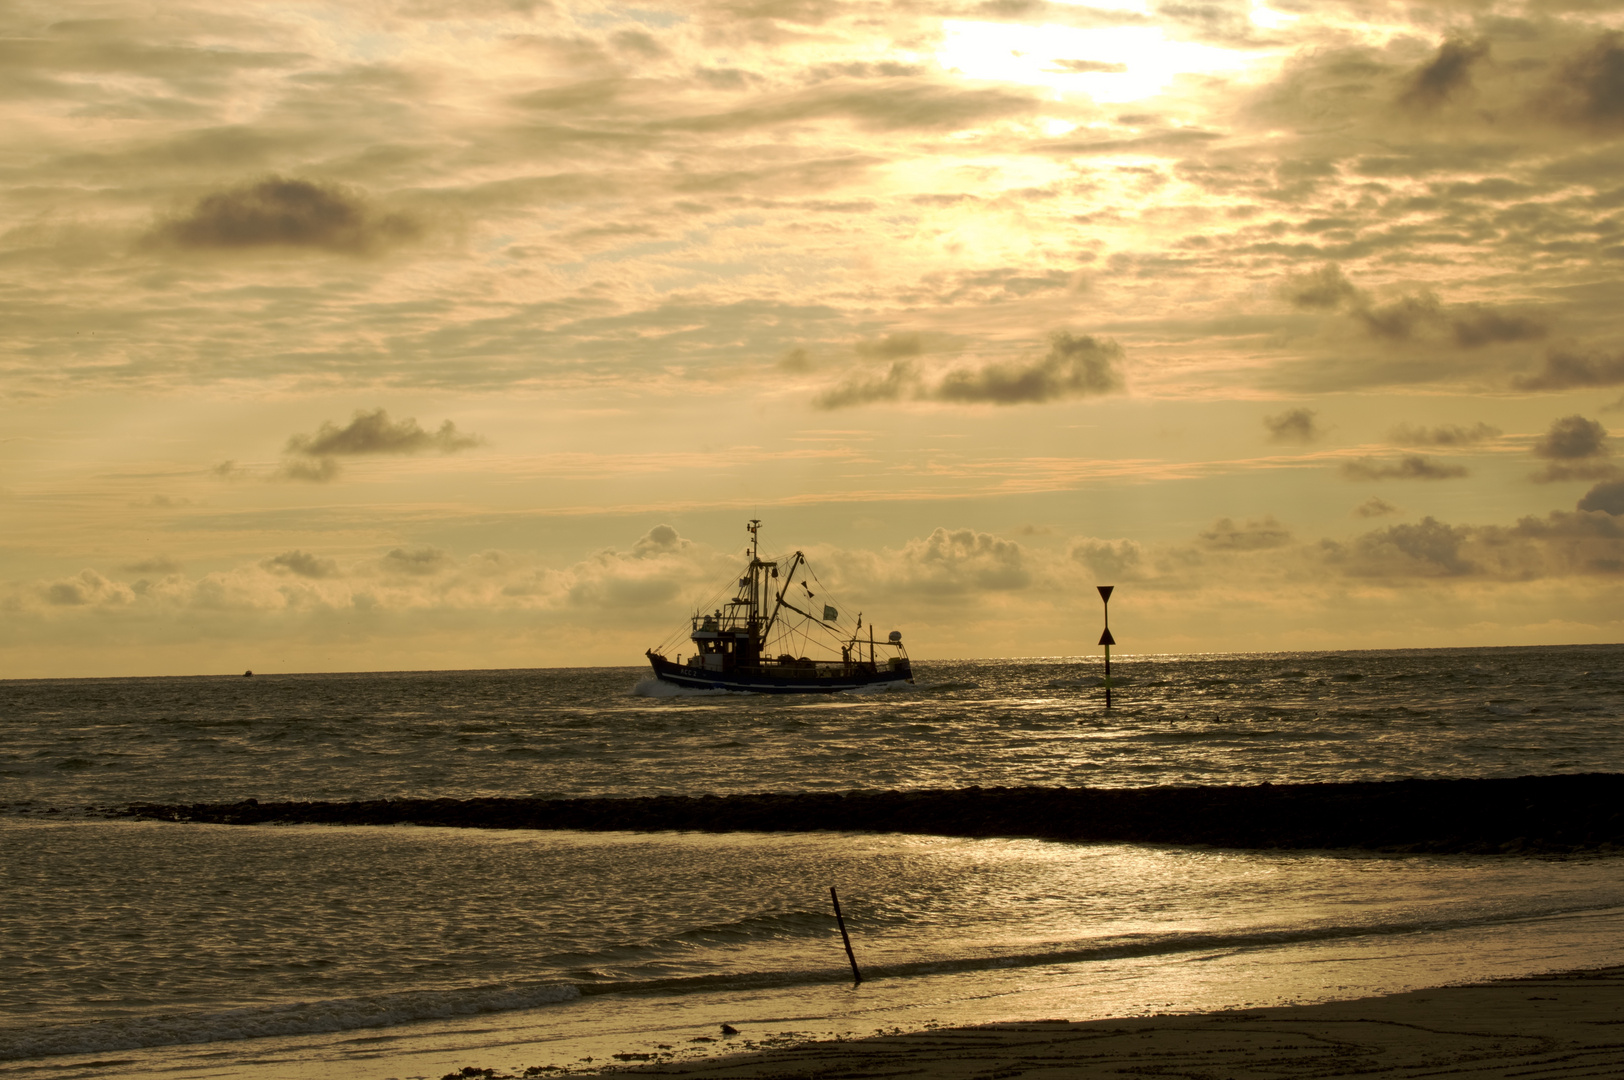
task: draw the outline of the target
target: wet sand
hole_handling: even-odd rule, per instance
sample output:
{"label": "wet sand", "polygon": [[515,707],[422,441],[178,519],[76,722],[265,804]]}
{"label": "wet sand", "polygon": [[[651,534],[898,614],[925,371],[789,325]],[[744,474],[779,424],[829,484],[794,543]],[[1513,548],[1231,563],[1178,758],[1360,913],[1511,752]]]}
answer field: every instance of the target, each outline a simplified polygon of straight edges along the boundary
{"label": "wet sand", "polygon": [[1624,967],[1424,990],[1344,1002],[1196,1015],[1074,1022],[1058,1019],[928,1031],[849,1041],[816,1043],[743,1055],[608,1070],[616,1073],[703,1078],[801,1078],[928,1077],[955,1080],[1054,1077],[1170,1077],[1209,1080],[1346,1077],[1517,1078],[1547,1080],[1624,1076]]}
{"label": "wet sand", "polygon": [[1083,842],[1126,842],[1256,849],[1356,849],[1409,853],[1536,854],[1624,850],[1624,775],[1593,773],[1546,776],[1272,785],[1117,788],[1034,787],[562,799],[511,798],[405,799],[341,802],[139,804],[110,812],[141,818],[225,824],[312,823],[343,825],[411,824],[471,828],[659,831],[842,832],[905,833],[966,837],[1016,837]]}

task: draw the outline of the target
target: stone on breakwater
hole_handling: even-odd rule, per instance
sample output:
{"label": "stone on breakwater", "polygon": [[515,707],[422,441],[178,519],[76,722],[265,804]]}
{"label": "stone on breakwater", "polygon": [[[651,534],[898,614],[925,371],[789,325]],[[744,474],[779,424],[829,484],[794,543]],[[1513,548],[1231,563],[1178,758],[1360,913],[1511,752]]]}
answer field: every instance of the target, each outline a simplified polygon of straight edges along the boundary
{"label": "stone on breakwater", "polygon": [[1239,848],[1350,848],[1391,851],[1496,853],[1603,851],[1624,845],[1624,774],[1575,774],[1484,779],[1416,779],[1385,782],[1111,789],[1025,787],[830,793],[786,793],[586,799],[484,798],[262,803],[252,799],[230,804],[134,805],[122,812],[140,818],[233,824],[283,823],[386,824],[516,829],[748,831],[771,832],[846,831],[1199,845]]}

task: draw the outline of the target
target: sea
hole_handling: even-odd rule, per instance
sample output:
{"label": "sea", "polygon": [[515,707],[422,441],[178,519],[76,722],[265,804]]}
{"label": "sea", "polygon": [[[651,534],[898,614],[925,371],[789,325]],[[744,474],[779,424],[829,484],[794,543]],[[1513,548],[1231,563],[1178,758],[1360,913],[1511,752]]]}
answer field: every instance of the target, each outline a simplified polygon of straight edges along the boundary
{"label": "sea", "polygon": [[[1398,855],[1351,851],[1265,851],[862,833],[651,833],[172,823],[116,816],[131,803],[517,796],[542,798],[1056,785],[1118,788],[1609,772],[1624,770],[1624,646],[1117,656],[1109,709],[1097,657],[915,662],[915,685],[814,697],[672,691],[632,668],[0,681],[0,1078],[435,1078],[470,1068],[517,1076],[584,1072],[830,1038],[1015,1019],[1113,1017],[1312,1002],[1489,978],[1624,963],[1624,858],[1616,856]],[[830,904],[836,886],[862,982],[855,982]]]}

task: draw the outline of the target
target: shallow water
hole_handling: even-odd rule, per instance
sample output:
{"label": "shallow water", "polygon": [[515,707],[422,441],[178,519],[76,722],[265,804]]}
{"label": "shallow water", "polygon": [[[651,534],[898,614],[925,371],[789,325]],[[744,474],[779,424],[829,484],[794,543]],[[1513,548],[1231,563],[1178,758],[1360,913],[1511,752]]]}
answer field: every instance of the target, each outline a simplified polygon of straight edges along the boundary
{"label": "shallow water", "polygon": [[[1615,771],[1624,742],[1624,648],[1146,658],[1124,662],[1118,708],[1102,709],[1095,668],[1073,661],[920,664],[916,689],[803,700],[728,694],[656,696],[634,669],[0,683],[0,1009],[0,1056],[17,1075],[76,1075],[74,1061],[120,1059],[127,1074],[218,1075],[252,1061],[306,1062],[316,1075],[386,1076],[438,1068],[459,1045],[551,1057],[461,1064],[578,1063],[612,1045],[651,1047],[730,1016],[818,1031],[1001,1018],[1031,1010],[1077,1016],[1296,1000],[1589,963],[1623,962],[1624,864],[1612,858],[1399,857],[865,835],[625,834],[299,826],[234,827],[103,820],[81,808],[154,800],[632,794],[1022,784],[1234,783]],[[837,884],[868,979],[854,997],[827,900]]]}

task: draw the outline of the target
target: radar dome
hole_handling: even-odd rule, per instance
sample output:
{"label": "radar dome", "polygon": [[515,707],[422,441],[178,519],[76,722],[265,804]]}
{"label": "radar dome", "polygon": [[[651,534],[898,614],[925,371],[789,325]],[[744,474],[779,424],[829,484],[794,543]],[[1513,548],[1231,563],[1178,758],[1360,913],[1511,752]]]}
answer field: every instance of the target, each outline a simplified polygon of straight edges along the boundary
{"label": "radar dome", "polygon": [[889,640],[894,643],[901,641],[902,636],[900,631],[892,630],[889,635]]}

